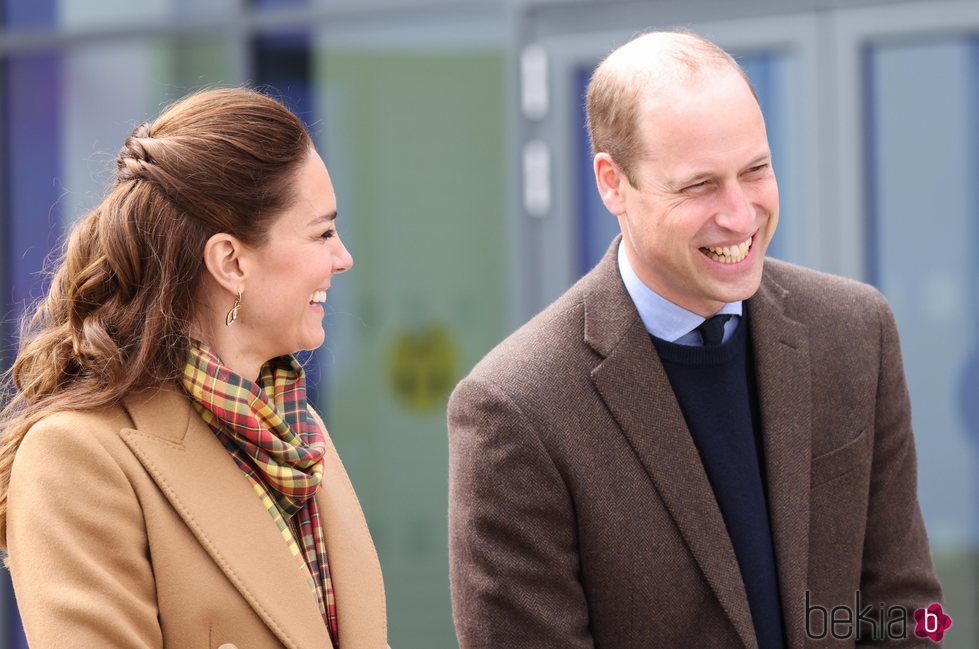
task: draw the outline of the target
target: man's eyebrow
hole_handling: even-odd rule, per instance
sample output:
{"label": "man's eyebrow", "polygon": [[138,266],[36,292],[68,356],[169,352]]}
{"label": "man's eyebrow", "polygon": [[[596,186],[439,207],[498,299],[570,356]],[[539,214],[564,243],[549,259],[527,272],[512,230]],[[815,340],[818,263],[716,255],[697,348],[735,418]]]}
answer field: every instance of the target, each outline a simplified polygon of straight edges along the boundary
{"label": "man's eyebrow", "polygon": [[[671,191],[677,191],[711,178],[715,175],[711,172],[707,171],[701,171],[682,178],[678,180],[669,181],[668,186]],[[763,162],[769,162],[771,158],[771,153],[767,151],[761,153],[756,156],[745,165],[745,168],[753,167]]]}
{"label": "man's eyebrow", "polygon": [[765,162],[770,162],[771,156],[771,151],[767,151],[761,153],[751,160],[745,167],[751,167],[756,166],[760,163]]}
{"label": "man's eyebrow", "polygon": [[676,191],[681,190],[691,185],[696,184],[702,181],[712,178],[713,174],[710,172],[703,171],[675,180],[668,181],[667,185],[671,191]]}

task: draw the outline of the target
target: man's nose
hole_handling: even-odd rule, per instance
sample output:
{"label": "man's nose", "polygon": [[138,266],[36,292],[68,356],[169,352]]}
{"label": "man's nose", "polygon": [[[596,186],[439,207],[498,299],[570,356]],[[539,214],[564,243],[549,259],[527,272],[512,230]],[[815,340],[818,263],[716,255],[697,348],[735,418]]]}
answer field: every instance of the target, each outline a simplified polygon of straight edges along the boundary
{"label": "man's nose", "polygon": [[751,204],[749,197],[740,183],[734,182],[722,193],[720,209],[716,217],[717,224],[727,230],[748,236],[755,230],[755,211]]}

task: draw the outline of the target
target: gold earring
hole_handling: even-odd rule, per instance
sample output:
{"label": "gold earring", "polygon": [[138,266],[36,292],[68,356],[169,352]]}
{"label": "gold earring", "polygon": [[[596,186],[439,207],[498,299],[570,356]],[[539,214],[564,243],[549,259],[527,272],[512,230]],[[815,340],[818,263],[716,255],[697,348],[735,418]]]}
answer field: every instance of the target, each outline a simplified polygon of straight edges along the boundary
{"label": "gold earring", "polygon": [[226,326],[229,326],[237,320],[241,304],[242,293],[240,289],[237,290],[237,296],[233,305],[226,315]]}

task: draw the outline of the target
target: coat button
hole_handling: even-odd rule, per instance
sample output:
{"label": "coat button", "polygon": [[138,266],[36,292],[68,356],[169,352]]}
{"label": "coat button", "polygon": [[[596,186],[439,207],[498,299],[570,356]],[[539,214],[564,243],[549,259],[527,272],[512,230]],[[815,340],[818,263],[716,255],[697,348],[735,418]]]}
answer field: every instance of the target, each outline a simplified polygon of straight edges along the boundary
{"label": "coat button", "polygon": [[226,643],[221,645],[216,649],[238,649],[237,646],[231,643]]}

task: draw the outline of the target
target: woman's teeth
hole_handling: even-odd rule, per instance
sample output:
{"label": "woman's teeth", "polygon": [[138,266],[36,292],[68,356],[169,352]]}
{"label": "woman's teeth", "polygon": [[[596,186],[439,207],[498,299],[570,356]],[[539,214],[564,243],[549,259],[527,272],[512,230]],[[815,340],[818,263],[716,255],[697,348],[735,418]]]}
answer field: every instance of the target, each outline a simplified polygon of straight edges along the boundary
{"label": "woman's teeth", "polygon": [[705,247],[700,249],[713,260],[720,263],[736,263],[742,261],[747,255],[752,243],[752,237],[749,238],[738,245],[721,247]]}
{"label": "woman's teeth", "polygon": [[324,303],[326,300],[326,290],[320,290],[312,293],[309,299],[309,303]]}

